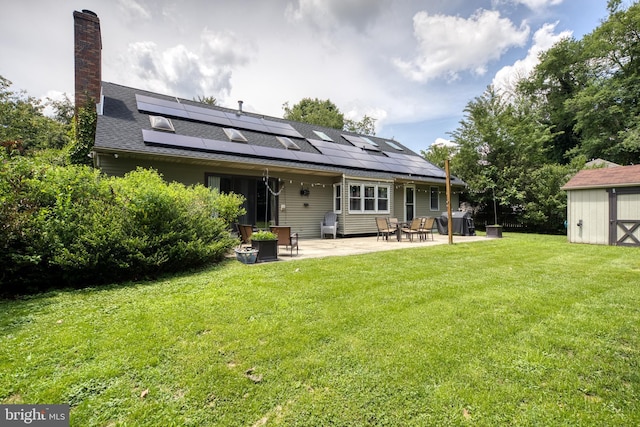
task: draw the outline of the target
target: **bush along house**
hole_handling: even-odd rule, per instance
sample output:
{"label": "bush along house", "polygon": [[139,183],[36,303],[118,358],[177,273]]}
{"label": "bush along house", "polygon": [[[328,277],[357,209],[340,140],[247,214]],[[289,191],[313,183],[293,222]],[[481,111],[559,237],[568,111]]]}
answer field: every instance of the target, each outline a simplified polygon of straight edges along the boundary
{"label": "bush along house", "polygon": [[[94,165],[108,175],[121,176],[139,167],[156,169],[168,181],[176,181],[187,185],[202,184],[223,192],[234,192],[246,196],[246,214],[239,222],[264,227],[270,224],[289,226],[303,238],[320,237],[320,224],[326,212],[334,211],[338,218],[338,236],[376,234],[375,217],[383,216],[409,220],[417,216],[438,216],[446,209],[445,172],[396,141],[245,112],[240,101],[237,108],[229,109],[101,81],[101,52],[100,21],[94,12],[84,10],[74,13],[75,32],[76,106],[86,102],[82,95],[96,100],[98,115],[95,142],[92,153]],[[457,193],[464,189],[465,183],[452,176],[452,208],[458,207]]]}

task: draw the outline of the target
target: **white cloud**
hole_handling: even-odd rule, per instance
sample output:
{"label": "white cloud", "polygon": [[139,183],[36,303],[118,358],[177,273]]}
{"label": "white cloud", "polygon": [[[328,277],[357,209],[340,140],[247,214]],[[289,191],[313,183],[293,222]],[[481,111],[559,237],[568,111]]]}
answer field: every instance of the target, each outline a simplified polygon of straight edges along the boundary
{"label": "white cloud", "polygon": [[511,93],[515,85],[520,79],[528,77],[538,63],[540,54],[552,47],[556,43],[561,40],[572,36],[571,31],[564,31],[558,34],[554,33],[557,23],[547,23],[534,33],[533,43],[524,59],[517,60],[513,65],[505,66],[496,73],[492,83],[496,90],[505,93]]}
{"label": "white cloud", "polygon": [[388,116],[388,112],[382,108],[371,107],[355,106],[344,112],[344,118],[351,120],[360,121],[365,115],[375,120],[374,126],[375,130],[375,133],[378,133],[382,127],[385,120]]}
{"label": "white cloud", "polygon": [[511,0],[516,4],[522,4],[533,10],[541,10],[551,6],[556,6],[561,4],[564,0]]}
{"label": "white cloud", "polygon": [[51,105],[49,105],[49,100],[56,101],[65,101],[67,100],[73,103],[72,97],[68,94],[57,90],[49,90],[43,97],[39,98],[41,105],[45,105],[43,112],[44,115],[51,118],[55,117],[55,112]]}
{"label": "white cloud", "polygon": [[411,80],[422,82],[439,77],[447,76],[451,79],[456,79],[460,71],[471,71],[479,75],[485,74],[489,62],[498,59],[511,47],[525,45],[529,35],[529,27],[523,24],[518,30],[509,19],[501,18],[499,11],[478,10],[468,20],[457,16],[431,15],[423,11],[416,14],[413,19],[414,33],[419,45],[417,57],[409,61],[395,59],[394,64]]}
{"label": "white cloud", "polygon": [[285,17],[291,22],[298,22],[305,23],[326,31],[335,29],[339,27],[346,26],[353,27],[359,31],[363,31],[379,16],[384,4],[388,1],[352,0],[297,0],[297,2],[289,3],[285,10]]}
{"label": "white cloud", "polygon": [[142,5],[138,1],[134,0],[118,0],[118,6],[123,14],[129,21],[146,20],[151,20],[152,17],[150,12]]}
{"label": "white cloud", "polygon": [[137,42],[129,44],[127,58],[121,58],[123,67],[122,72],[128,76],[127,80],[134,80],[132,84],[144,89],[191,98],[199,95],[214,96],[220,100],[228,96],[231,90],[231,78],[235,69],[248,63],[252,47],[238,42],[232,33],[214,33],[205,29],[201,35],[201,43],[198,51],[193,51],[181,44],[162,50],[153,42]]}
{"label": "white cloud", "polygon": [[460,145],[456,143],[450,140],[449,140],[442,138],[436,138],[436,139],[431,145],[431,146],[440,147],[449,147],[456,148]]}

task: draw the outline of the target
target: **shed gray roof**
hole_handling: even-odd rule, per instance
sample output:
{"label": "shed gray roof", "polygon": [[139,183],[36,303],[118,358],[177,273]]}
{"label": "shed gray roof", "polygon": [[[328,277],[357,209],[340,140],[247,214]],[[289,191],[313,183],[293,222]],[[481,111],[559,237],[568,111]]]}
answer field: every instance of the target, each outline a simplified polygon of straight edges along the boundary
{"label": "shed gray roof", "polygon": [[565,184],[562,188],[564,190],[572,190],[596,188],[608,188],[619,187],[640,186],[640,165],[633,165],[629,166],[624,166],[594,169],[585,169],[580,171]]}
{"label": "shed gray roof", "polygon": [[[218,107],[114,84],[103,81],[103,97],[102,113],[98,118],[95,145],[96,152],[127,153],[139,156],[173,158],[177,161],[220,162],[240,163],[327,173],[345,174],[350,176],[406,180],[421,182],[445,182],[445,172],[397,142],[373,136],[366,136],[378,146],[373,150],[366,150],[356,147],[343,136],[359,136],[355,133],[245,112],[239,118],[257,123],[265,123],[271,126],[256,125],[255,130],[250,129],[251,125],[234,126],[248,139],[246,143],[230,142],[224,130],[225,125],[207,120],[214,115],[231,117],[235,125],[241,122],[233,120],[237,110]],[[176,132],[166,132],[152,129],[149,115],[161,115],[170,119]],[[279,125],[284,129],[282,136],[289,136],[301,150],[286,150],[277,139]],[[334,141],[329,144],[324,143],[314,131],[322,131]],[[152,99],[168,107],[161,108],[139,102]],[[207,113],[190,115],[180,109],[185,107]],[[452,177],[452,185],[465,185],[461,180]],[[328,155],[335,152],[338,156],[356,157],[351,160]]]}

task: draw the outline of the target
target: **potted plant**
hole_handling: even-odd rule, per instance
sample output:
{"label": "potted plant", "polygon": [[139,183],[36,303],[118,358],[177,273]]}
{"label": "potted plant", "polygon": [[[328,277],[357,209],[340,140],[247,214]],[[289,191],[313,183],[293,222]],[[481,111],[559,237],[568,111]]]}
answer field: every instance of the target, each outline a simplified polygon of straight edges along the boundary
{"label": "potted plant", "polygon": [[235,250],[237,260],[244,264],[254,264],[257,260],[258,250],[251,247],[241,247],[233,249]]}
{"label": "potted plant", "polygon": [[258,250],[257,258],[257,262],[277,260],[278,256],[278,246],[277,235],[270,231],[259,231],[252,233],[250,237],[252,249],[253,248]]}

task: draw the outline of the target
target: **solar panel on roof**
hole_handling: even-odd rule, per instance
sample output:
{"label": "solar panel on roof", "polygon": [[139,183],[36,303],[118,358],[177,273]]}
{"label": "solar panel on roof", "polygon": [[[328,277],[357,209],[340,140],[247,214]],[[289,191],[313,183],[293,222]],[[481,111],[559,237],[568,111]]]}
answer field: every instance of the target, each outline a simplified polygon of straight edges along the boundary
{"label": "solar panel on roof", "polygon": [[205,148],[204,144],[201,138],[193,137],[158,131],[147,130],[143,129],[143,140],[148,143],[153,143],[161,145],[174,146],[185,148],[196,149],[200,150]]}
{"label": "solar panel on roof", "polygon": [[356,147],[367,150],[374,151],[380,151],[377,145],[372,144],[368,142],[363,138],[359,136],[350,135],[342,134],[343,139],[344,138]]}
{"label": "solar panel on roof", "polygon": [[136,94],[137,107],[139,111],[189,119],[201,122],[234,127],[247,130],[252,130],[265,133],[302,138],[304,137],[289,124],[253,117],[245,114],[227,113],[218,110],[196,106],[189,104],[182,104],[178,102],[160,99]]}
{"label": "solar panel on roof", "polygon": [[217,152],[226,153],[238,154],[243,155],[257,155],[254,147],[247,144],[240,144],[233,142],[207,139],[203,139],[203,143],[206,150]]}
{"label": "solar panel on roof", "polygon": [[[218,140],[205,139],[152,130],[142,130],[145,143],[149,144],[188,149],[283,160],[287,160],[342,167],[380,171],[402,174],[411,174],[419,176],[425,176],[444,177],[444,172],[421,157],[402,153],[384,152],[384,155],[377,155],[369,154],[354,146],[345,144],[333,143],[312,139],[306,140],[324,154],[320,154],[279,148],[258,146]],[[231,130],[243,135],[237,129],[228,128],[224,130]]]}

